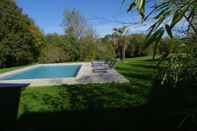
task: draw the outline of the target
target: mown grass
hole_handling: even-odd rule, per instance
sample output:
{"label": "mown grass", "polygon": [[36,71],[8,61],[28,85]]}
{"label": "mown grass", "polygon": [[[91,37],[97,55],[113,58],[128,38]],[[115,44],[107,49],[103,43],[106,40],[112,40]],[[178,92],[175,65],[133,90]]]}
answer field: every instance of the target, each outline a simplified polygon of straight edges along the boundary
{"label": "mown grass", "polygon": [[[184,107],[184,101],[185,89],[181,89],[175,88],[171,89],[167,88],[163,88],[156,86],[152,87],[153,78],[156,71],[156,65],[157,61],[153,61],[150,57],[141,57],[128,59],[116,66],[117,71],[126,77],[131,82],[128,84],[118,84],[114,83],[110,84],[100,84],[80,85],[70,86],[66,85],[45,87],[32,87],[26,88],[21,91],[21,95],[19,103],[19,107],[17,125],[21,126],[21,127],[30,129],[45,128],[50,128],[57,129],[55,128],[72,129],[76,128],[79,129],[108,129],[108,128],[125,130],[124,129],[136,130],[159,129],[177,129],[184,119],[185,121],[185,107],[188,108],[188,104]],[[187,121],[182,124],[187,130],[187,127],[195,125],[194,119],[187,119]],[[193,100],[191,95],[189,99]]]}
{"label": "mown grass", "polygon": [[141,105],[145,103],[146,99],[149,94],[151,87],[151,83],[154,72],[155,62],[152,61],[150,57],[141,57],[137,58],[127,59],[123,62],[117,65],[116,69],[129,80],[130,80],[130,84],[102,84],[80,85],[70,86],[66,85],[58,86],[45,87],[27,88],[22,91],[21,100],[20,98],[19,116],[26,113],[35,112],[52,112],[71,111],[90,110],[94,111],[106,109],[120,109],[120,108],[124,109]]}
{"label": "mown grass", "polygon": [[11,71],[12,71],[25,67],[29,66],[30,65],[26,65],[24,66],[18,66],[5,68],[0,68],[0,74],[5,73]]}

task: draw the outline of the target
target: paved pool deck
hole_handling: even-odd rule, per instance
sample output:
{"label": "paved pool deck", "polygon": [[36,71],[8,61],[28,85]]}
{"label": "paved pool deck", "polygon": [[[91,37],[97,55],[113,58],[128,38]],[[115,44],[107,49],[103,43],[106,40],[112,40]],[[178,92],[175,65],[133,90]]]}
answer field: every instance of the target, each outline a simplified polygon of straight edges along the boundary
{"label": "paved pool deck", "polygon": [[31,87],[49,86],[58,85],[68,85],[87,84],[96,84],[101,83],[99,84],[108,83],[129,83],[129,82],[125,77],[120,74],[114,69],[110,69],[105,73],[94,73],[92,68],[91,63],[87,63],[83,62],[84,63],[69,63],[51,64],[39,64],[27,67],[13,71],[1,74],[0,73],[0,78],[15,74],[31,69],[41,66],[45,66],[45,65],[49,66],[58,65],[73,65],[80,64],[81,66],[81,67],[76,76],[76,77],[69,78],[65,78],[47,79],[35,79],[17,80],[0,80],[0,84],[3,83],[13,83],[18,84],[29,83]]}

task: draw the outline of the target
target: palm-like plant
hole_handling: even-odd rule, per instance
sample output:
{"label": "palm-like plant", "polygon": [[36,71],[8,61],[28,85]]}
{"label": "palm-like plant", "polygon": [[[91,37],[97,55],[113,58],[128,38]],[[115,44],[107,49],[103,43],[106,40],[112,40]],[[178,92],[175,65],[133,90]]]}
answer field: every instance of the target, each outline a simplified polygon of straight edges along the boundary
{"label": "palm-like plant", "polygon": [[[188,31],[191,30],[194,32],[196,37],[197,35],[197,28],[195,24],[194,23],[194,19],[197,13],[197,4],[196,0],[159,0],[151,1],[154,2],[154,6],[152,10],[151,10],[149,14],[145,14],[145,5],[147,4],[148,0],[133,0],[133,2],[129,5],[128,10],[128,12],[132,11],[132,9],[136,9],[139,13],[141,16],[143,21],[146,21],[149,17],[153,18],[155,22],[150,26],[148,35],[147,36],[147,45],[155,43],[154,44],[156,48],[157,46],[165,32],[167,33],[170,38],[173,38],[173,29],[181,20],[185,19],[188,23]],[[123,0],[124,3],[127,0]]]}
{"label": "palm-like plant", "polygon": [[[149,14],[145,14],[145,6],[148,0],[135,0],[129,5],[128,12],[130,12],[135,7],[139,13],[144,21],[153,16],[155,22],[150,26],[150,30],[147,36],[147,45],[154,43],[156,47],[160,41],[165,32],[167,33],[170,38],[173,38],[173,29],[181,20],[185,19],[188,23],[188,27],[187,31],[193,35],[194,41],[190,37],[188,44],[184,47],[186,51],[180,53],[176,52],[170,56],[168,60],[161,63],[159,62],[162,66],[159,67],[157,75],[154,86],[157,88],[160,87],[165,87],[165,89],[176,88],[181,89],[175,94],[174,92],[173,97],[181,96],[180,99],[184,98],[183,99],[186,109],[182,112],[176,112],[176,114],[180,113],[180,114],[185,116],[178,126],[179,129],[184,125],[189,118],[192,118],[192,122],[196,123],[195,119],[196,115],[196,107],[195,109],[196,104],[195,97],[190,97],[194,94],[194,90],[196,86],[197,73],[196,64],[197,66],[196,59],[196,47],[190,44],[196,42],[197,34],[197,26],[196,22],[197,10],[197,0],[159,0],[159,2],[155,1],[155,5],[153,9]],[[184,96],[178,92],[181,92],[184,91]],[[167,95],[169,98],[169,94],[171,90],[169,90]],[[186,95],[185,92],[189,92]],[[172,103],[175,104],[177,103]]]}
{"label": "palm-like plant", "polygon": [[115,46],[117,46],[118,52],[118,54],[121,60],[124,60],[125,58],[125,53],[127,45],[128,41],[127,43],[127,39],[126,37],[128,32],[128,28],[125,26],[120,28],[115,28],[113,29],[114,31],[113,35],[114,39]]}

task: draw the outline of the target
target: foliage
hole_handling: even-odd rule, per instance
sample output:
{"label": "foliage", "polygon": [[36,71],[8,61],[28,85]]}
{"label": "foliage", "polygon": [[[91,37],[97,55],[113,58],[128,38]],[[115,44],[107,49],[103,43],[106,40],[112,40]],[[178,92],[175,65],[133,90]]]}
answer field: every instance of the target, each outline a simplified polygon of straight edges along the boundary
{"label": "foliage", "polygon": [[18,8],[14,2],[11,2],[7,0],[1,0],[0,3],[0,10],[1,8],[0,17],[0,25],[1,23],[0,32],[0,61],[1,65],[8,66],[19,65],[31,63],[37,61],[40,51],[45,42],[43,35],[30,19],[25,15],[23,15],[21,9]]}
{"label": "foliage", "polygon": [[84,38],[80,40],[80,61],[90,61],[95,59],[96,57],[96,43],[94,39],[90,37],[85,37],[87,38]]}
{"label": "foliage", "polygon": [[71,34],[69,35],[67,35],[65,40],[65,44],[64,44],[66,51],[70,57],[70,61],[79,61],[80,57],[80,42],[76,37]]}
{"label": "foliage", "polygon": [[64,18],[63,23],[65,30],[65,34],[67,35],[71,35],[77,38],[78,39],[80,39],[84,37],[91,36],[93,37],[94,35],[94,31],[88,23],[87,24],[86,18],[81,15],[80,12],[74,9],[75,10],[69,11],[70,10],[65,10],[64,14]]}
{"label": "foliage", "polygon": [[68,52],[66,52],[65,46],[60,44],[50,44],[48,45],[44,48],[43,49],[41,52],[41,56],[39,58],[39,62],[42,63],[61,63],[71,61],[71,57],[69,56]]}
{"label": "foliage", "polygon": [[67,36],[55,34],[50,34],[46,36],[47,44],[45,47],[45,48],[42,49],[41,54],[39,58],[39,62],[44,63],[56,63],[76,61],[79,61],[80,55],[80,47],[79,40],[78,40],[73,36]]}
{"label": "foliage", "polygon": [[[138,12],[139,12],[143,19],[145,21],[152,16],[155,20],[155,23],[151,25],[149,33],[147,36],[147,44],[154,44],[155,47],[158,45],[161,39],[165,32],[167,33],[170,38],[173,38],[173,30],[176,25],[182,20],[185,19],[189,24],[188,23],[188,28],[190,28],[195,32],[193,33],[197,34],[197,30],[193,23],[195,19],[193,19],[193,17],[196,13],[196,1],[194,0],[170,0],[154,1],[155,6],[149,14],[145,15],[145,6],[147,2],[146,0],[134,0],[130,5],[128,9],[128,13],[129,12],[134,8],[136,8]],[[155,55],[156,52],[156,47],[153,54]],[[168,22],[170,19],[170,23]]]}
{"label": "foliage", "polygon": [[126,38],[126,36],[128,32],[128,28],[125,26],[124,26],[120,28],[114,28],[113,36],[115,40],[114,41],[114,45],[116,45],[117,53],[118,51],[118,55],[122,61],[123,60],[125,59],[125,51],[127,47],[128,42]]}
{"label": "foliage", "polygon": [[106,40],[104,39],[100,41],[97,41],[96,46],[96,59],[107,60],[113,59],[116,58],[115,50],[113,45],[113,41],[109,40]]}
{"label": "foliage", "polygon": [[197,52],[196,54],[197,49],[195,45],[194,47],[193,45],[189,47],[188,48],[187,46],[185,50],[185,46],[183,47],[185,51],[184,53],[183,50],[179,50],[174,56],[174,54],[170,55],[167,61],[162,62],[162,63],[159,69],[159,76],[157,76],[158,80],[159,78],[161,82],[161,85],[167,85],[168,87],[177,88],[195,87],[197,85],[196,80],[197,82],[197,67],[196,69],[197,61]]}
{"label": "foliage", "polygon": [[137,35],[133,34],[135,35],[129,35],[127,39],[128,39],[128,45],[126,51],[126,57],[130,58],[131,57],[135,57],[142,56],[151,55],[152,51],[150,47],[146,49],[145,48],[145,36],[143,35]]}
{"label": "foliage", "polygon": [[70,34],[65,36],[63,34],[62,36],[57,34],[49,34],[51,35],[47,35],[46,39],[48,43],[46,47],[42,49],[41,55],[39,59],[39,62],[44,63],[64,62],[77,61],[90,61],[96,59],[101,59],[106,60],[115,58],[115,54],[112,42],[110,41],[101,41],[94,38],[90,36],[88,37],[84,37],[79,40],[74,36]]}
{"label": "foliage", "polygon": [[50,34],[46,35],[46,39],[48,44],[65,44],[65,40],[66,42],[65,37],[64,35],[60,35],[55,33],[54,34]]}

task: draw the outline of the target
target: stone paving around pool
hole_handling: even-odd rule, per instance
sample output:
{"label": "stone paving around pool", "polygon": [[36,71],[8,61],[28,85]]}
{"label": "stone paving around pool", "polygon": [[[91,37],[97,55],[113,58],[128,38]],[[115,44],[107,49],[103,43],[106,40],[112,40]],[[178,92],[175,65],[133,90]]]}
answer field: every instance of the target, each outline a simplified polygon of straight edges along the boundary
{"label": "stone paving around pool", "polygon": [[[91,63],[62,63],[62,65],[68,65],[77,64],[81,64],[81,68],[78,73],[76,77],[72,78],[66,78],[48,79],[37,79],[19,80],[0,80],[0,83],[30,83],[30,86],[34,87],[43,86],[62,85],[66,84],[67,85],[83,84],[87,84],[106,83],[129,83],[129,81],[123,76],[116,71],[117,70],[111,69],[107,70],[107,72],[105,73],[94,73],[92,68]],[[40,64],[32,66],[26,68],[20,69],[6,73],[0,75],[0,77],[16,73],[33,68],[40,65]],[[55,64],[50,64],[53,65]],[[56,64],[59,65],[61,64]]]}

